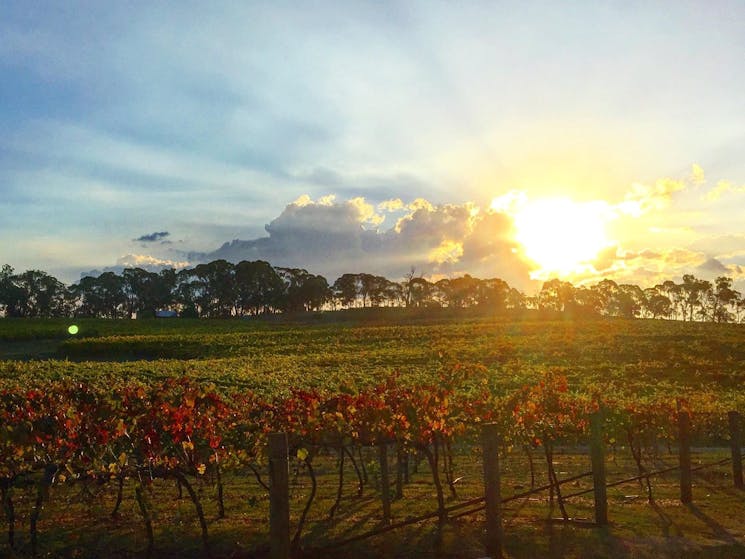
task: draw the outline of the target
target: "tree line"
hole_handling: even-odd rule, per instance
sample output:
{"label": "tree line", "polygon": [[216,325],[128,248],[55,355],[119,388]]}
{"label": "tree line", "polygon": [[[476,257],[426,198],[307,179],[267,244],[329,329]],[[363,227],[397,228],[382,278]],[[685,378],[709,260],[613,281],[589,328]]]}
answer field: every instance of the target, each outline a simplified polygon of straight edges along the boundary
{"label": "tree line", "polygon": [[453,308],[481,308],[496,312],[527,309],[583,316],[612,316],[628,318],[662,318],[692,321],[741,322],[745,316],[745,299],[733,286],[733,278],[717,277],[714,283],[685,274],[679,284],[670,280],[646,289],[605,279],[592,286],[579,286],[557,279],[547,281],[535,296],[527,296],[500,278],[480,279],[468,275],[431,281],[416,275],[413,269],[399,282],[367,273],[346,273],[330,285],[325,277],[297,268],[275,267],[264,261],[243,261],[234,264],[222,259],[180,270],[166,269],[156,272],[135,268],[124,269],[122,273],[105,272],[96,277],[88,276],[69,286],[43,271],[33,270],[17,273],[7,264],[0,268],[0,314],[7,317],[84,317],[115,318],[152,317],[160,310],[171,310],[183,317],[227,318],[271,314],[374,307]]}

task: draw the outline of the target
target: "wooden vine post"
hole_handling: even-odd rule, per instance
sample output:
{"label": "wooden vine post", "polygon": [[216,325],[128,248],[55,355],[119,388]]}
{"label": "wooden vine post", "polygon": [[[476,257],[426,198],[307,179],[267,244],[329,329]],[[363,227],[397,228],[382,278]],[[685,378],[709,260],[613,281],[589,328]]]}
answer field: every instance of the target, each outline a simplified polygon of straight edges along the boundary
{"label": "wooden vine post", "polygon": [[391,518],[390,480],[388,461],[388,453],[386,443],[382,443],[378,446],[379,452],[379,462],[381,473],[381,494],[383,509],[383,520],[386,524],[390,522]]}
{"label": "wooden vine post", "polygon": [[497,423],[487,423],[482,426],[482,442],[485,495],[486,527],[486,550],[492,558],[501,558],[503,537],[502,526],[500,479],[499,458],[499,435]]}
{"label": "wooden vine post", "polygon": [[679,446],[680,482],[680,499],[683,504],[688,504],[692,503],[692,482],[691,463],[690,440],[690,417],[687,411],[678,411]]}
{"label": "wooden vine post", "polygon": [[290,559],[290,529],[289,506],[289,458],[287,437],[285,433],[270,433],[268,439],[270,490],[270,559]]}
{"label": "wooden vine post", "polygon": [[733,478],[734,486],[739,489],[745,489],[743,478],[742,451],[743,442],[742,425],[742,417],[737,411],[730,411],[728,414],[732,463]]}
{"label": "wooden vine post", "polygon": [[403,486],[405,479],[406,471],[408,468],[405,458],[406,454],[403,445],[399,444],[397,447],[397,461],[396,484],[396,499],[403,499]]}
{"label": "wooden vine post", "polygon": [[599,526],[606,526],[608,523],[608,513],[606,479],[605,448],[604,434],[603,432],[604,414],[602,409],[590,415],[590,426],[591,430],[590,447],[592,470],[594,499],[595,523]]}

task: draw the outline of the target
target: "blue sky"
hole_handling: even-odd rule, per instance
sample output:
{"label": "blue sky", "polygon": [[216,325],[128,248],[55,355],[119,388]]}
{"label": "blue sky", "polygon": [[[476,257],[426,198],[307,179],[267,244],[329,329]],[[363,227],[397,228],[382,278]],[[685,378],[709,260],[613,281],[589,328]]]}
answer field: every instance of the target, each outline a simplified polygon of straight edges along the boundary
{"label": "blue sky", "polygon": [[[616,207],[634,196],[634,182],[665,199],[642,214],[607,221],[613,263],[570,276],[578,282],[606,275],[646,283],[692,271],[703,275],[712,257],[737,279],[745,262],[745,232],[741,217],[745,203],[745,5],[741,2],[376,2],[168,3],[5,2],[0,10],[0,260],[20,269],[41,268],[71,282],[83,271],[127,264],[192,263],[236,238],[249,242],[246,255],[272,255],[278,265],[298,265],[329,275],[355,266],[366,250],[349,248],[343,261],[323,249],[329,221],[343,215],[351,234],[373,238],[394,264],[384,267],[382,257],[369,263],[401,277],[413,265],[430,274],[474,273],[504,277],[516,266],[526,273],[512,280],[526,287],[542,263],[526,261],[507,224],[493,235],[503,244],[469,260],[468,242],[481,218],[464,212],[464,228],[446,232],[446,207],[477,208],[487,216],[492,200],[517,191],[531,200],[560,197]],[[283,238],[278,226],[303,216],[303,234]],[[271,251],[257,252],[251,242],[274,235]],[[666,177],[680,186],[661,193],[653,186]],[[303,262],[303,242],[313,244],[314,261]],[[154,242],[134,241],[155,232],[170,233]],[[379,208],[380,202],[402,199],[396,211]],[[396,234],[417,224],[417,239]]]}

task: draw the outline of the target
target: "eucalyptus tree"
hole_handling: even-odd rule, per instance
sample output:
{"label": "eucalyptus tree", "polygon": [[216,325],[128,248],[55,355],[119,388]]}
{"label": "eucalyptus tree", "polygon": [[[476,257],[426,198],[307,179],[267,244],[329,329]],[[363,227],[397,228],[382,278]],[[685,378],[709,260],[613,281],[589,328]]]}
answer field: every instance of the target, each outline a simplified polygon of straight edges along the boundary
{"label": "eucalyptus tree", "polygon": [[184,268],[176,273],[174,293],[174,302],[179,309],[181,316],[187,318],[199,318],[199,309],[197,299],[201,289],[201,283],[194,275],[192,269]]}
{"label": "eucalyptus tree", "polygon": [[477,292],[475,298],[475,303],[480,307],[486,307],[498,311],[502,311],[508,307],[508,297],[510,293],[510,286],[503,280],[499,278],[489,278],[480,281],[477,287]]}
{"label": "eucalyptus tree", "polygon": [[527,298],[525,294],[515,288],[510,287],[506,296],[505,300],[506,308],[511,309],[517,310],[521,310],[526,309],[528,305]]}
{"label": "eucalyptus tree", "polygon": [[582,286],[574,288],[573,307],[573,312],[577,315],[587,317],[599,316],[602,309],[602,304],[598,292],[590,287]]}
{"label": "eucalyptus tree", "polygon": [[127,298],[124,287],[125,285],[123,277],[110,271],[103,273],[96,277],[92,276],[84,276],[78,283],[71,286],[70,291],[73,297],[74,305],[73,313],[77,316],[112,318],[125,317]]}
{"label": "eucalyptus tree", "polygon": [[654,286],[655,291],[668,299],[670,303],[669,312],[666,316],[667,318],[676,319],[684,314],[684,310],[682,305],[683,297],[681,287],[671,280],[667,280]]}
{"label": "eucalyptus tree", "polygon": [[275,269],[268,262],[260,261],[242,261],[235,265],[234,271],[235,291],[237,299],[236,306],[239,315],[255,315],[273,312],[279,307],[284,287],[282,279]]}
{"label": "eucalyptus tree", "polygon": [[618,285],[615,281],[606,278],[591,287],[597,295],[599,306],[603,315],[613,315],[613,302],[619,289]]}
{"label": "eucalyptus tree", "polygon": [[646,316],[656,319],[665,317],[669,318],[673,309],[671,299],[661,291],[660,286],[657,286],[643,290],[643,310]]}
{"label": "eucalyptus tree", "polygon": [[424,307],[429,306],[432,302],[432,293],[435,285],[421,277],[414,277],[407,282],[404,288],[407,295],[407,306],[416,307]]}
{"label": "eucalyptus tree", "polygon": [[194,283],[194,301],[199,308],[201,316],[216,318],[226,318],[236,314],[237,298],[234,265],[224,259],[220,259],[196,266],[191,272]]}
{"label": "eucalyptus tree", "polygon": [[562,281],[557,278],[545,281],[538,295],[538,308],[541,310],[546,310],[563,311],[574,304],[574,286],[569,282]]}
{"label": "eucalyptus tree", "polygon": [[644,300],[644,295],[642,290],[639,286],[632,284],[620,284],[616,293],[612,301],[612,314],[624,318],[634,318],[639,317],[643,308]]}
{"label": "eucalyptus tree", "polygon": [[738,303],[741,299],[741,295],[738,291],[733,289],[733,279],[721,276],[716,278],[712,293],[711,302],[712,307],[711,314],[713,321],[718,322],[730,322],[734,320],[737,312]]}
{"label": "eucalyptus tree", "polygon": [[179,276],[176,271],[170,268],[163,269],[159,272],[154,272],[139,268],[126,268],[122,274],[126,314],[131,318],[136,314],[138,318],[155,316],[157,310],[174,308],[177,304],[177,288],[179,280]]}
{"label": "eucalyptus tree", "polygon": [[332,291],[324,277],[319,275],[314,275],[303,269],[278,267],[276,271],[284,284],[280,305],[281,310],[288,312],[311,311],[320,310],[332,297]]}
{"label": "eucalyptus tree", "polygon": [[384,278],[385,280],[383,290],[384,298],[388,303],[389,306],[394,306],[399,307],[403,305],[405,299],[404,290],[401,284]]}
{"label": "eucalyptus tree", "polygon": [[5,303],[7,316],[26,317],[57,317],[69,315],[68,301],[70,300],[66,286],[56,278],[41,270],[28,270],[20,274],[8,276],[4,281],[10,295]]}
{"label": "eucalyptus tree", "polygon": [[22,311],[24,295],[23,291],[16,281],[17,276],[14,273],[14,268],[5,263],[0,270],[0,312],[6,316],[13,317],[22,316]]}
{"label": "eucalyptus tree", "polygon": [[[442,288],[445,294],[448,307],[454,307],[459,308],[475,306],[479,297],[479,293],[482,289],[482,280],[473,277],[466,273],[465,275],[448,280],[443,280]],[[437,282],[438,287],[442,282]]]}
{"label": "eucalyptus tree", "polygon": [[123,285],[125,297],[125,308],[127,317],[132,318],[136,315],[140,315],[146,303],[146,293],[147,275],[150,273],[141,268],[127,268],[122,271]]}
{"label": "eucalyptus tree", "polygon": [[377,307],[382,306],[388,302],[392,293],[391,286],[392,282],[382,276],[365,274],[367,282],[368,295],[370,302],[370,306]]}
{"label": "eucalyptus tree", "polygon": [[689,273],[683,276],[683,281],[680,285],[681,293],[683,294],[684,314],[684,321],[686,318],[686,313],[689,321],[694,321],[694,314],[706,319],[705,295],[712,287],[709,281],[699,279]]}
{"label": "eucalyptus tree", "polygon": [[378,292],[381,284],[378,277],[368,273],[361,273],[357,275],[358,294],[362,297],[362,306],[364,307],[368,306],[368,301],[372,307],[373,305],[373,299],[379,300]]}
{"label": "eucalyptus tree", "polygon": [[334,298],[341,306],[349,308],[355,306],[357,302],[359,294],[358,279],[358,274],[345,273],[336,280],[331,288]]}

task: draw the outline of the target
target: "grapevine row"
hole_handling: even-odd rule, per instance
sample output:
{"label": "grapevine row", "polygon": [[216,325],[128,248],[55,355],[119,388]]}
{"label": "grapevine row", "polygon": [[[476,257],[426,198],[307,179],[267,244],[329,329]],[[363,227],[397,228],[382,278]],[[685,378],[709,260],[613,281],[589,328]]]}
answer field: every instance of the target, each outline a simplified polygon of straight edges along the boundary
{"label": "grapevine row", "polygon": [[[132,380],[109,388],[90,382],[63,380],[41,382],[32,387],[7,385],[0,391],[0,486],[9,527],[9,544],[13,544],[11,488],[31,481],[39,490],[31,520],[31,544],[36,547],[36,522],[51,485],[89,479],[118,483],[119,493],[114,514],[121,503],[121,489],[125,479],[136,479],[136,500],[151,534],[146,488],[155,478],[172,478],[188,492],[196,508],[207,549],[207,525],[192,481],[208,474],[216,478],[222,496],[221,476],[226,472],[253,472],[261,482],[268,433],[286,432],[292,453],[312,470],[312,461],[321,449],[331,449],[354,460],[350,448],[393,444],[400,455],[417,452],[427,458],[438,495],[438,509],[444,510],[443,485],[440,480],[441,460],[452,460],[451,444],[456,437],[474,440],[475,428],[482,422],[497,422],[505,447],[543,448],[550,479],[560,490],[552,458],[556,443],[582,443],[588,435],[588,415],[604,408],[608,443],[629,445],[641,475],[644,471],[643,452],[652,452],[658,442],[675,438],[675,416],[682,408],[693,415],[701,438],[724,438],[727,406],[707,393],[690,399],[645,399],[617,393],[603,394],[601,389],[572,393],[564,375],[548,371],[538,383],[507,394],[490,391],[486,369],[475,366],[445,366],[428,384],[406,385],[396,373],[363,390],[292,389],[290,393],[272,398],[244,390],[224,391],[188,378],[172,378],[147,384]],[[452,463],[445,465],[446,480],[454,493]],[[560,492],[559,503],[566,517]],[[220,498],[220,515],[225,514]]]}

